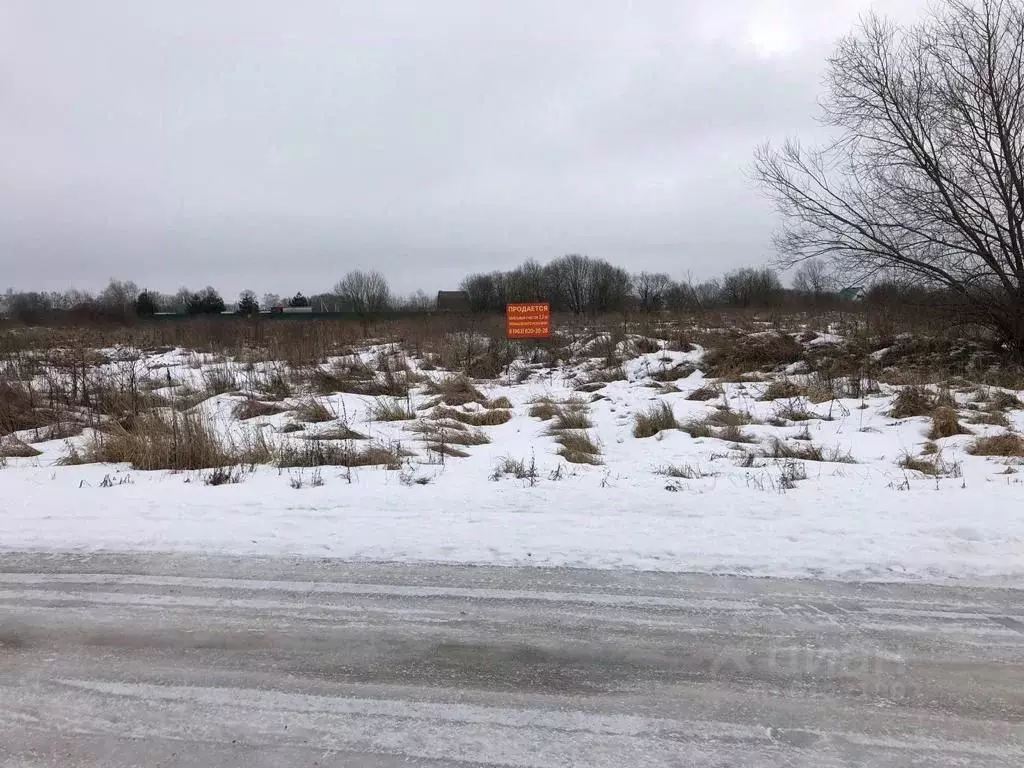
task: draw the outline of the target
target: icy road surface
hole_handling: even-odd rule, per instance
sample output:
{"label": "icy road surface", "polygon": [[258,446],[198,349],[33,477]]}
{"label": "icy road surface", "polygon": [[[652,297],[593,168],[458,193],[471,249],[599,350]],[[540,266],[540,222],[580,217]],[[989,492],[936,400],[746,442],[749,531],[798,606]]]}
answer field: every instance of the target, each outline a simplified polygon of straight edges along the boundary
{"label": "icy road surface", "polygon": [[366,564],[250,557],[0,554],[0,767],[238,766],[495,766],[641,768],[691,766],[1021,766],[1024,762],[1024,602],[1018,591],[558,569]]}

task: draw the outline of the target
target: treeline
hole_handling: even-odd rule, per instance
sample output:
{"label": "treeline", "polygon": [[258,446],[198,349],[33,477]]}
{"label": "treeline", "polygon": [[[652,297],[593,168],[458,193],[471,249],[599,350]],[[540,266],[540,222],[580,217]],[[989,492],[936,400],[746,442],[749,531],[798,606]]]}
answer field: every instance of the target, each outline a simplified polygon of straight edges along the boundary
{"label": "treeline", "polygon": [[[544,265],[530,259],[512,270],[468,275],[460,284],[472,312],[502,312],[507,303],[525,301],[548,301],[555,312],[591,315],[628,311],[643,312],[682,312],[715,309],[766,309],[787,306],[830,305],[841,300],[836,290],[849,287],[840,285],[820,261],[807,261],[796,270],[790,288],[785,288],[776,272],[769,268],[743,268],[728,273],[721,278],[700,282],[674,279],[666,273],[648,272],[631,273],[605,261],[571,253]],[[0,314],[27,324],[102,321],[123,322],[164,313],[197,315],[225,313],[253,314],[280,306],[309,307],[316,312],[340,312],[364,315],[386,312],[420,312],[435,309],[437,300],[420,290],[408,297],[396,296],[381,272],[354,270],[324,293],[282,295],[245,290],[230,303],[211,285],[197,291],[184,287],[171,295],[141,288],[135,282],[114,280],[98,295],[72,289],[64,292],[19,292],[9,289],[0,299]],[[863,294],[868,301],[896,303],[910,298],[906,290],[891,283],[877,283]]]}

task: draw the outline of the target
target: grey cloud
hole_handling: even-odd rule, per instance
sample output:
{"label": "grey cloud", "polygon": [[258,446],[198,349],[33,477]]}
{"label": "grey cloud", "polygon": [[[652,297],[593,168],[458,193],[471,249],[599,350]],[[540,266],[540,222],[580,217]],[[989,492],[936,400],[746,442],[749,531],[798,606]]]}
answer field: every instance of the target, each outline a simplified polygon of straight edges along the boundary
{"label": "grey cloud", "polygon": [[[568,251],[582,251],[633,267],[706,275],[767,258],[772,215],[745,175],[754,144],[789,134],[814,136],[813,111],[825,54],[865,4],[854,0],[696,3],[649,2],[411,2],[184,2],[9,0],[0,11],[0,282],[28,288],[97,287],[114,275],[162,289],[213,282],[227,292],[327,288],[349,267],[381,267],[401,291],[450,287],[466,270],[505,267],[527,257],[547,260]],[[771,25],[780,25],[782,53],[757,49]],[[918,6],[907,0],[889,5],[902,14]]]}

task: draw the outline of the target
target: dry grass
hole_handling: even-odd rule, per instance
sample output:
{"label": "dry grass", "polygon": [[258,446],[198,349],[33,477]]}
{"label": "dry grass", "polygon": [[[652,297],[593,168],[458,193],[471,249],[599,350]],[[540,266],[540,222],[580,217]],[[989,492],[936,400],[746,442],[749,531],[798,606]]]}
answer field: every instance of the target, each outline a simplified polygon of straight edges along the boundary
{"label": "dry grass", "polygon": [[762,395],[761,400],[766,401],[798,397],[804,394],[804,389],[800,386],[788,380],[775,380],[770,383]]}
{"label": "dry grass", "polygon": [[740,427],[736,425],[728,425],[717,430],[713,435],[717,438],[728,442],[739,443],[750,443],[755,442],[755,438],[744,433]]}
{"label": "dry grass", "polygon": [[720,385],[716,383],[704,385],[690,393],[687,397],[688,400],[695,401],[707,401],[718,397],[722,395],[724,391]]}
{"label": "dry grass", "polygon": [[504,409],[509,410],[513,408],[511,401],[506,396],[501,396],[488,402],[485,406],[489,409]]}
{"label": "dry grass", "polygon": [[237,385],[233,371],[228,366],[204,370],[203,376],[205,388],[208,393],[212,395],[216,395],[225,394],[237,390]]}
{"label": "dry grass", "polygon": [[41,455],[41,451],[16,438],[12,435],[4,437],[0,437],[0,458],[31,458]]}
{"label": "dry grass", "polygon": [[717,473],[703,471],[697,466],[687,464],[685,465],[662,465],[655,470],[655,473],[663,476],[681,479],[699,479],[709,477],[715,477]]}
{"label": "dry grass", "polygon": [[927,458],[923,457],[915,457],[907,452],[898,462],[899,466],[905,469],[915,471],[927,476],[933,477],[937,477],[948,474],[948,470],[938,453]]}
{"label": "dry grass", "polygon": [[935,409],[944,407],[955,409],[957,404],[949,390],[942,390],[937,394],[926,387],[918,386],[907,386],[900,390],[894,399],[889,414],[893,418],[900,419],[921,416],[930,416]]}
{"label": "dry grass", "polygon": [[243,421],[255,418],[262,418],[282,413],[285,409],[274,403],[268,403],[252,398],[247,398],[238,403],[233,407],[232,412],[235,418]]}
{"label": "dry grass", "polygon": [[597,465],[602,463],[600,459],[601,449],[586,431],[565,431],[558,433],[555,439],[560,447],[557,453],[571,463]]}
{"label": "dry grass", "polygon": [[710,349],[706,352],[701,365],[702,369],[719,378],[733,378],[746,373],[793,363],[803,359],[805,355],[805,348],[789,335],[773,332],[751,335],[741,335],[728,339],[725,343]]}
{"label": "dry grass", "polygon": [[450,406],[460,406],[471,402],[486,404],[487,400],[484,396],[473,384],[470,380],[463,376],[456,376],[438,379],[427,378],[424,388],[426,393],[437,398],[427,407],[432,407],[442,404]]}
{"label": "dry grass", "polygon": [[298,421],[308,423],[319,423],[333,420],[335,416],[325,405],[318,400],[311,398],[299,403],[294,410],[294,418]]}
{"label": "dry grass", "polygon": [[432,412],[432,416],[437,419],[451,420],[475,427],[494,426],[506,423],[512,419],[510,411],[503,409],[476,411],[465,411],[438,405]]}
{"label": "dry grass", "polygon": [[802,441],[795,445],[787,443],[776,438],[764,455],[769,458],[791,460],[853,464],[857,463],[850,452],[843,452],[837,447],[827,449]]}
{"label": "dry grass", "polygon": [[389,469],[397,470],[401,468],[403,459],[413,455],[396,444],[385,444],[375,442],[365,446],[357,446],[349,442],[306,441],[301,443],[283,447],[276,453],[275,462],[279,467],[304,467],[337,466],[347,467],[384,466]]}
{"label": "dry grass", "polygon": [[707,417],[706,422],[717,427],[738,427],[758,423],[758,421],[753,415],[746,411],[738,411],[725,407],[721,407]]}
{"label": "dry grass", "polygon": [[634,422],[633,435],[638,438],[652,437],[661,431],[679,428],[679,424],[670,405],[662,401],[654,405],[646,411],[638,412],[634,415]]}
{"label": "dry grass", "polygon": [[305,436],[306,440],[325,441],[358,440],[366,440],[366,436],[352,429],[346,424],[341,424],[338,426],[328,430]]}
{"label": "dry grass", "polygon": [[417,418],[410,399],[384,398],[378,397],[371,409],[372,418],[377,421],[388,422],[410,420]]}
{"label": "dry grass", "polygon": [[1005,428],[1010,426],[1009,420],[1004,413],[997,411],[988,412],[974,413],[967,418],[968,423],[975,425],[985,425],[1001,427]]}
{"label": "dry grass", "polygon": [[969,433],[959,423],[957,411],[952,408],[946,407],[937,407],[931,414],[931,426],[927,436],[931,440],[935,440],[961,434]]}
{"label": "dry grass", "polygon": [[968,448],[968,452],[973,455],[987,456],[1019,457],[1024,456],[1024,439],[1015,434],[1007,433],[1001,435],[977,438]]}
{"label": "dry grass", "polygon": [[273,452],[259,431],[252,433],[241,446],[230,443],[219,436],[210,421],[201,414],[169,411],[154,411],[136,417],[130,430],[116,423],[104,430],[93,430],[79,458],[84,462],[127,463],[137,470],[194,470],[241,464],[269,463]]}
{"label": "dry grass", "polygon": [[578,430],[591,428],[592,424],[585,408],[559,408],[555,414],[553,419],[554,423],[550,426],[549,431],[553,433],[564,430]]}
{"label": "dry grass", "polygon": [[411,425],[406,429],[419,435],[420,439],[430,444],[471,446],[487,444],[492,441],[486,432],[476,428],[470,429],[466,424],[462,422],[445,419],[440,421],[428,420],[421,420]]}

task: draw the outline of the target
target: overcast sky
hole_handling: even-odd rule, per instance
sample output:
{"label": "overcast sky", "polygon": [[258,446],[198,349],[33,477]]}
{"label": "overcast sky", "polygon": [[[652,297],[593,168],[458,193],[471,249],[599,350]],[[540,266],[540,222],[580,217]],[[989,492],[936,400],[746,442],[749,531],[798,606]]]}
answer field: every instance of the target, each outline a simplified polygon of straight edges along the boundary
{"label": "overcast sky", "polygon": [[905,19],[923,4],[917,0],[466,0],[175,0],[4,0],[0,5],[0,289],[98,289],[112,276],[164,291],[214,284],[230,299],[242,288],[285,293],[325,291],[351,268],[379,268],[399,293],[455,287],[462,275],[580,251],[624,266],[703,278],[770,259],[773,212],[750,182],[751,150],[764,140],[795,136],[813,140],[824,58],[868,7]]}

